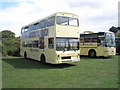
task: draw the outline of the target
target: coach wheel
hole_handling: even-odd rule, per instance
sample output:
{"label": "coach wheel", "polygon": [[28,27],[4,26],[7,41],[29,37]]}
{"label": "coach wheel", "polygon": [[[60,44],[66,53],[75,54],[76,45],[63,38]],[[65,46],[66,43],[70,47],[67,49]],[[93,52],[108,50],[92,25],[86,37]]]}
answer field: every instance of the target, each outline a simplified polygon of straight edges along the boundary
{"label": "coach wheel", "polygon": [[92,49],[89,53],[89,56],[92,57],[96,57],[96,52],[93,50]]}
{"label": "coach wheel", "polygon": [[24,54],[24,58],[27,58],[27,52],[25,50]]}
{"label": "coach wheel", "polygon": [[41,58],[41,61],[43,64],[46,63],[46,59],[44,54],[42,54],[40,60]]}

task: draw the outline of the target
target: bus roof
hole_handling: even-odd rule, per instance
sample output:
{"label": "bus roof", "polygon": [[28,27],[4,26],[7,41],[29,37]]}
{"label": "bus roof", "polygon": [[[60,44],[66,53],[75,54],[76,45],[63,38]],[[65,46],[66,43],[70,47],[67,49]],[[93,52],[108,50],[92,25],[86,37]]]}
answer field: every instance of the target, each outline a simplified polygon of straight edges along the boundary
{"label": "bus roof", "polygon": [[29,24],[22,27],[23,28],[28,27],[26,26],[32,25],[43,20],[48,18],[52,16],[66,16],[71,17],[78,18],[78,16],[72,13],[62,12],[57,12],[55,13],[41,19],[35,21]]}
{"label": "bus roof", "polygon": [[97,34],[102,35],[106,33],[114,33],[112,32],[98,32],[96,33],[81,33],[81,35],[86,35]]}
{"label": "bus roof", "polygon": [[65,16],[77,18],[79,17],[75,14],[66,12],[56,12],[56,15],[59,16],[59,15],[61,16]]}

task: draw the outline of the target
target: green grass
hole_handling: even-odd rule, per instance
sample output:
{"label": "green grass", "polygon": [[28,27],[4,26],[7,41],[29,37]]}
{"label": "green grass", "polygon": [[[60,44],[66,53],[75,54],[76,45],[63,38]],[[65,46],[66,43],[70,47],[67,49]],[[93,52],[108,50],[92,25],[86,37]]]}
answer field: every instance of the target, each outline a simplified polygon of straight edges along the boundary
{"label": "green grass", "polygon": [[4,57],[2,63],[2,71],[3,69],[2,76],[2,82],[3,88],[117,88],[118,86],[118,56],[114,56],[110,58],[96,58],[82,57],[80,62],[75,63],[63,64],[54,65],[52,64],[42,64],[38,61],[33,60],[29,59],[25,59],[20,57]]}

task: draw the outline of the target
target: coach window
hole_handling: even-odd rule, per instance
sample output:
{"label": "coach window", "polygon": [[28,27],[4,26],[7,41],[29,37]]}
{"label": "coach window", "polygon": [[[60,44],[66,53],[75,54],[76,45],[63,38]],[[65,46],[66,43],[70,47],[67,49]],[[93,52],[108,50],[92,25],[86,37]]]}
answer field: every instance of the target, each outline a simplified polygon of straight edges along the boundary
{"label": "coach window", "polygon": [[84,39],[85,42],[90,42],[90,38],[86,37]]}
{"label": "coach window", "polygon": [[25,42],[22,42],[22,47],[25,47]]}
{"label": "coach window", "polygon": [[28,26],[24,28],[24,32],[27,32],[28,30]]}
{"label": "coach window", "polygon": [[40,22],[40,28],[42,28],[46,27],[46,20],[44,20]]}
{"label": "coach window", "polygon": [[28,42],[23,42],[22,45],[23,47],[27,47],[28,46]]}
{"label": "coach window", "polygon": [[38,48],[38,41],[33,41],[33,46],[34,48]]}
{"label": "coach window", "polygon": [[28,47],[28,42],[25,42],[25,47]]}
{"label": "coach window", "polygon": [[40,37],[39,42],[39,47],[40,49],[44,49],[44,37]]}
{"label": "coach window", "polygon": [[24,28],[21,29],[21,34],[24,33]]}
{"label": "coach window", "polygon": [[33,44],[30,40],[28,43],[28,47],[32,47],[32,43]]}
{"label": "coach window", "polygon": [[28,28],[28,30],[31,30],[29,31],[33,30],[33,25],[30,25]]}
{"label": "coach window", "polygon": [[80,43],[83,43],[84,41],[84,37],[81,37],[80,39]]}
{"label": "coach window", "polygon": [[54,47],[54,38],[49,38],[48,41],[48,47],[51,49],[55,48]]}
{"label": "coach window", "polygon": [[38,29],[39,23],[40,22],[36,22],[34,25],[34,29]]}
{"label": "coach window", "polygon": [[55,19],[54,15],[53,17],[48,18],[47,22],[47,26],[51,26],[54,25]]}
{"label": "coach window", "polygon": [[97,38],[91,38],[91,42],[97,42]]}

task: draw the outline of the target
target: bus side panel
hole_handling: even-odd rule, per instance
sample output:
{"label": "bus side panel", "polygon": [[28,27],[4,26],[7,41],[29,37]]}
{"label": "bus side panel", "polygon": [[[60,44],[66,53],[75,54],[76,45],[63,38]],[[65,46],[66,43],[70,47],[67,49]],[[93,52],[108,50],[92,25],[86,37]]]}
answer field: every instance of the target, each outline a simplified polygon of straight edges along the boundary
{"label": "bus side panel", "polygon": [[[29,48],[23,47],[20,49],[20,55],[24,57],[24,53],[27,52],[28,55],[28,52]],[[28,56],[27,55],[27,57],[28,57]]]}
{"label": "bus side panel", "polygon": [[31,52],[30,57],[31,58],[35,60],[36,60],[40,61],[40,57],[42,50],[39,50],[39,48],[37,49],[33,49],[34,52]]}
{"label": "bus side panel", "polygon": [[[49,46],[48,38],[49,39],[48,37],[45,37],[45,48],[42,53],[44,54],[46,58],[46,62],[49,63],[53,63],[53,65],[56,61],[56,56],[55,49],[55,45],[54,46],[54,47],[50,49]],[[52,38],[54,37],[55,33],[54,31],[50,31],[49,33],[49,37]],[[54,43],[55,43],[55,39],[54,38]],[[52,30],[52,29],[51,28],[51,30]]]}
{"label": "bus side panel", "polygon": [[116,54],[116,48],[114,47],[104,47],[105,56],[111,56]]}
{"label": "bus side panel", "polygon": [[116,53],[116,48],[114,47],[98,47],[97,52],[97,56],[103,56],[107,57],[108,56],[115,55]]}
{"label": "bus side panel", "polygon": [[91,48],[87,48],[83,47],[80,49],[80,55],[88,55],[89,49]]}
{"label": "bus side panel", "polygon": [[88,55],[90,50],[92,49],[96,51],[97,54],[97,43],[80,43],[80,55]]}
{"label": "bus side panel", "polygon": [[105,47],[97,47],[97,56],[104,56],[105,55],[104,48]]}
{"label": "bus side panel", "polygon": [[56,56],[55,49],[46,49],[44,52],[46,57],[46,61],[47,63],[51,63],[55,64],[56,62]]}
{"label": "bus side panel", "polygon": [[28,48],[23,50],[27,52],[27,57],[32,59],[40,61],[40,53],[38,52],[40,52],[38,48]]}

